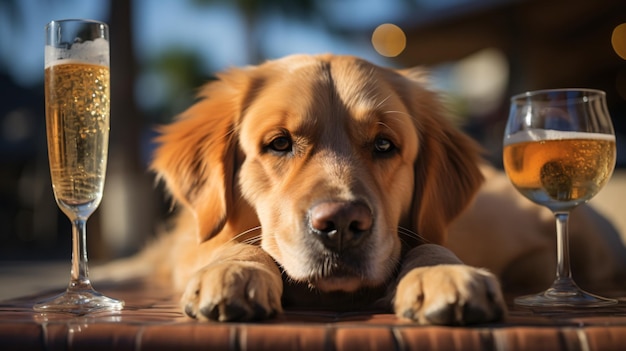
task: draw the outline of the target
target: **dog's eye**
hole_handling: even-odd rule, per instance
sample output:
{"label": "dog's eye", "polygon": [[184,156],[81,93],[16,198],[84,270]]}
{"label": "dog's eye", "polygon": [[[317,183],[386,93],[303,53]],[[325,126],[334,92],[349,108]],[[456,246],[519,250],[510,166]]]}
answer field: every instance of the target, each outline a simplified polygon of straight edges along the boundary
{"label": "dog's eye", "polygon": [[379,137],[375,139],[374,144],[374,148],[376,153],[388,153],[395,150],[396,148],[392,141],[388,139],[380,137]]}
{"label": "dog's eye", "polygon": [[290,138],[285,136],[280,136],[272,140],[268,146],[268,149],[275,152],[281,153],[290,152],[292,149],[292,142]]}

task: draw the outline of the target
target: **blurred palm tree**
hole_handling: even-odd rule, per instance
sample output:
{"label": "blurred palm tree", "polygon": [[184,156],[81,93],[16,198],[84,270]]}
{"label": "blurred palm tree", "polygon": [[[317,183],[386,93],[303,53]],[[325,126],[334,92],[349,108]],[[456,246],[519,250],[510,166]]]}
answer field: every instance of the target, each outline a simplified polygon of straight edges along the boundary
{"label": "blurred palm tree", "polygon": [[248,56],[248,62],[253,63],[258,63],[264,59],[263,49],[259,44],[264,41],[259,37],[258,25],[260,19],[264,15],[278,12],[288,16],[303,19],[311,19],[321,14],[320,8],[316,4],[315,0],[213,0],[192,0],[193,3],[204,6],[218,4],[227,4],[236,6],[243,16],[247,41],[246,45]]}
{"label": "blurred palm tree", "polygon": [[111,146],[124,148],[126,158],[128,162],[126,166],[135,171],[140,171],[141,164],[138,152],[139,148],[137,144],[143,123],[141,112],[137,107],[134,97],[134,89],[138,68],[134,47],[134,37],[132,27],[132,18],[133,0],[127,1],[110,1],[109,10],[110,16],[109,20],[111,43],[111,71],[114,76],[111,82],[111,99],[112,103],[111,112],[113,127],[111,131]]}
{"label": "blurred palm tree", "polygon": [[22,18],[18,4],[18,0],[0,0],[0,8],[4,8],[7,12],[8,16],[7,17],[10,22],[11,26],[16,26],[20,27],[23,23]]}
{"label": "blurred palm tree", "polygon": [[142,156],[144,135],[147,123],[144,111],[138,108],[135,97],[135,86],[139,70],[134,43],[133,18],[134,0],[123,1],[111,0],[109,4],[109,20],[111,44],[111,123],[109,161],[107,183],[99,217],[102,235],[91,241],[90,254],[97,258],[108,258],[132,252],[142,245],[146,238],[154,234],[155,218],[159,216],[161,196],[155,193],[153,186],[153,177],[146,170],[145,161]]}

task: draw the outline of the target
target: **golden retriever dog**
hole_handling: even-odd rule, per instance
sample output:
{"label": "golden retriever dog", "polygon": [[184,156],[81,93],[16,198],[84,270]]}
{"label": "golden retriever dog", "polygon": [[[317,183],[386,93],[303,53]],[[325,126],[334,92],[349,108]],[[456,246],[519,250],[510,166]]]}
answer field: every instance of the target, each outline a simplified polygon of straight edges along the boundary
{"label": "golden retriever dog", "polygon": [[[451,124],[437,95],[429,90],[422,73],[382,68],[355,57],[326,55],[295,55],[248,68],[231,69],[203,88],[197,102],[162,130],[152,167],[180,210],[171,233],[162,237],[137,259],[166,278],[181,295],[183,312],[194,319],[224,321],[243,321],[268,319],[286,308],[339,310],[393,310],[399,317],[420,323],[461,325],[501,320],[507,312],[497,275],[510,276],[511,283],[546,280],[532,276],[546,272],[544,254],[553,259],[554,251],[549,239],[553,239],[553,220],[520,196],[499,173],[482,164],[479,146]],[[492,181],[482,196],[475,197],[483,182],[484,174]],[[530,256],[530,269],[513,263]],[[595,245],[603,255],[611,246]],[[476,266],[464,265],[454,252]],[[494,205],[488,197],[503,194]],[[618,262],[607,262],[605,266],[618,267]],[[449,226],[456,230],[448,236]]]}

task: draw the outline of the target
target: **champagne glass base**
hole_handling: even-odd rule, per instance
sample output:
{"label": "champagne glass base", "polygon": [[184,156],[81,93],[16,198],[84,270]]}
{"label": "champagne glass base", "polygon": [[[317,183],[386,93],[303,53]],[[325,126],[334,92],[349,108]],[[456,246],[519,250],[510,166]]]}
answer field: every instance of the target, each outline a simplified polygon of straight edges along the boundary
{"label": "champagne glass base", "polygon": [[538,294],[522,296],[514,299],[514,303],[519,306],[532,307],[599,307],[617,304],[618,300],[598,296],[590,293],[588,293],[577,287],[573,289],[566,290],[558,289],[553,287]]}
{"label": "champagne glass base", "polygon": [[124,305],[123,301],[108,297],[92,289],[84,290],[72,290],[68,289],[63,293],[38,303],[33,306],[34,311],[45,313],[71,313],[81,315],[95,312],[108,311],[118,311],[122,309]]}

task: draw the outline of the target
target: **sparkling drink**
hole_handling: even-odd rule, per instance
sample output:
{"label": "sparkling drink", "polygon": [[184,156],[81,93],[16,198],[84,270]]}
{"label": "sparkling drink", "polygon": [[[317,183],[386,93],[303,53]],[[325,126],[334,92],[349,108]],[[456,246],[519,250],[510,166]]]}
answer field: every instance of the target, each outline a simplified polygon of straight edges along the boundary
{"label": "sparkling drink", "polygon": [[91,64],[70,60],[61,60],[45,68],[46,115],[48,139],[48,147],[51,176],[55,197],[61,208],[69,207],[81,207],[85,210],[92,210],[97,207],[102,196],[106,168],[108,144],[110,100],[109,95],[109,67]]}
{"label": "sparkling drink", "polygon": [[610,177],[613,171],[615,162],[615,136],[610,134],[554,131],[556,130],[528,130],[511,135],[505,142],[503,154],[503,162],[508,176],[516,188],[525,196],[531,200],[547,207],[554,211],[567,210],[589,200],[603,187]]}
{"label": "sparkling drink", "polygon": [[109,46],[108,27],[106,23],[90,20],[69,20],[52,21],[45,26],[46,42],[44,49],[44,60],[46,124],[50,173],[56,202],[72,223],[72,264],[69,283],[65,292],[36,303],[33,309],[44,314],[50,312],[66,312],[82,315],[98,311],[116,311],[123,308],[125,302],[103,295],[94,289],[88,276],[87,240],[86,221],[98,207],[102,197],[106,169],[109,134],[110,97]]}

